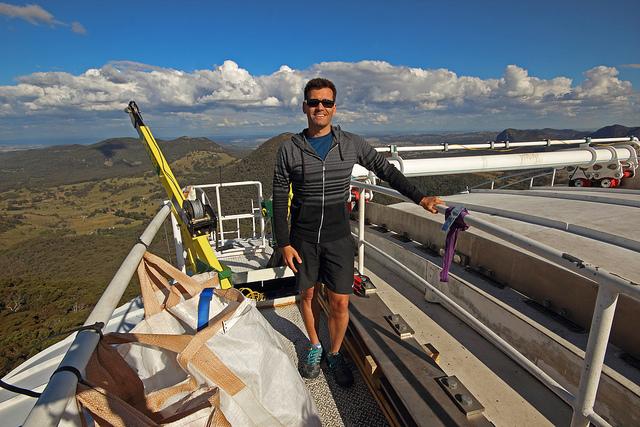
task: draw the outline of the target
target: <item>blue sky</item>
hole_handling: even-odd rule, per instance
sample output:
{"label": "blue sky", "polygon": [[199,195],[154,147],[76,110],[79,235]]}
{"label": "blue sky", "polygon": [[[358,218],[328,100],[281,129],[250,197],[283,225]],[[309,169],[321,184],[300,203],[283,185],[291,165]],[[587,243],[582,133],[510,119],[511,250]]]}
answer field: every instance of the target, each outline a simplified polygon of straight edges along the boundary
{"label": "blue sky", "polygon": [[270,134],[305,127],[298,94],[306,79],[322,74],[335,80],[339,87],[337,121],[352,130],[373,133],[448,130],[500,130],[507,127],[554,127],[595,128],[614,123],[638,125],[640,76],[640,2],[636,1],[486,1],[430,2],[426,1],[296,2],[40,1],[25,3],[0,1],[0,143],[61,139],[90,141],[131,133],[122,110],[129,97],[136,97],[157,136]]}

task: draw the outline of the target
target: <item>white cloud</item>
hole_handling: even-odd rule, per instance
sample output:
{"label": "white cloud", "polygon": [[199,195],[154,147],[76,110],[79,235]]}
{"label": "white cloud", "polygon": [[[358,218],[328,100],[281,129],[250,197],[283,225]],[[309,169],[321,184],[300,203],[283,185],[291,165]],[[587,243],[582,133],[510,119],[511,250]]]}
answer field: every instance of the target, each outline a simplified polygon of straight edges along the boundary
{"label": "white cloud", "polygon": [[37,25],[42,23],[51,25],[60,24],[60,22],[56,21],[53,15],[38,5],[34,5],[18,6],[5,3],[0,3],[0,14],[8,16],[12,18],[17,18],[22,19],[32,24]]}
{"label": "white cloud", "polygon": [[86,30],[84,26],[78,22],[73,22],[70,24],[55,19],[54,15],[38,5],[32,4],[20,6],[0,2],[0,15],[4,15],[13,18],[22,19],[34,25],[44,24],[52,26],[59,26],[70,27],[72,32],[83,35],[86,34]]}
{"label": "white cloud", "polygon": [[633,91],[631,83],[620,79],[615,67],[598,66],[584,72],[584,81],[578,84],[564,76],[546,79],[529,75],[527,69],[509,64],[501,77],[484,79],[472,76],[460,76],[448,69],[426,69],[395,66],[383,61],[339,62],[323,62],[301,71],[284,65],[270,75],[254,75],[228,59],[221,66],[188,72],[127,61],[111,62],[100,68],[90,69],[79,75],[62,72],[42,72],[20,77],[16,85],[0,86],[0,126],[11,126],[12,118],[37,123],[61,117],[95,120],[99,125],[107,118],[117,121],[129,100],[136,100],[144,112],[149,112],[161,127],[182,134],[192,131],[202,134],[217,128],[256,129],[260,127],[271,129],[282,127],[294,130],[304,127],[305,119],[300,110],[303,87],[307,80],[316,76],[324,76],[336,82],[338,90],[336,122],[366,129],[370,127],[386,128],[429,129],[451,127],[465,128],[483,126],[497,129],[525,121],[533,126],[550,126],[549,120],[574,120],[583,116],[583,122],[601,117],[592,127],[636,117],[639,109],[638,93]]}
{"label": "white cloud", "polygon": [[75,21],[71,23],[71,28],[72,32],[83,35],[85,35],[87,32],[84,26],[78,22]]}

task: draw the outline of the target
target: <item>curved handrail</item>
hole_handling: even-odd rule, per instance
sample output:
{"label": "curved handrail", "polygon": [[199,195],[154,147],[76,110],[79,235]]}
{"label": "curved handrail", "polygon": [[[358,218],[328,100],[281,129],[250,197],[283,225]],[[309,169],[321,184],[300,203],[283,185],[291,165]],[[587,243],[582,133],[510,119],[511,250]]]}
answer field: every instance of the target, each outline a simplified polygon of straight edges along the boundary
{"label": "curved handrail", "polygon": [[[619,293],[640,301],[640,287],[597,266],[592,265],[577,257],[544,244],[471,215],[467,215],[464,220],[467,224],[567,268],[576,273],[594,282],[598,287],[595,306],[577,394],[573,395],[539,367],[532,363],[516,349],[483,325],[470,313],[456,305],[435,287],[414,273],[407,267],[380,251],[388,260],[397,264],[406,271],[413,274],[426,286],[452,308],[453,313],[466,322],[549,388],[573,408],[572,427],[587,427],[590,421],[598,426],[611,426],[608,422],[594,412],[593,408],[604,361],[605,352],[612,326]],[[358,254],[358,271],[364,272],[364,246],[370,247],[375,250],[364,238],[364,226],[365,204],[362,200],[359,206]],[[352,186],[382,193],[406,201],[411,201],[394,190],[351,180]],[[437,205],[439,213],[444,214],[447,206]]]}

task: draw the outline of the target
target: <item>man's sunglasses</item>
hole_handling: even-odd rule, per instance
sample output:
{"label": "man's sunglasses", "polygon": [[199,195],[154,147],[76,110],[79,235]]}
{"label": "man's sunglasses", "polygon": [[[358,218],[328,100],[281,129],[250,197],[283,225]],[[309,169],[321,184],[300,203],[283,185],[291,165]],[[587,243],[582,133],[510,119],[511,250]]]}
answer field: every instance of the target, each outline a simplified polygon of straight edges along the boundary
{"label": "man's sunglasses", "polygon": [[321,103],[326,108],[331,108],[335,105],[335,101],[334,100],[326,99],[321,99],[323,100],[317,99],[308,99],[304,102],[310,107],[316,107]]}

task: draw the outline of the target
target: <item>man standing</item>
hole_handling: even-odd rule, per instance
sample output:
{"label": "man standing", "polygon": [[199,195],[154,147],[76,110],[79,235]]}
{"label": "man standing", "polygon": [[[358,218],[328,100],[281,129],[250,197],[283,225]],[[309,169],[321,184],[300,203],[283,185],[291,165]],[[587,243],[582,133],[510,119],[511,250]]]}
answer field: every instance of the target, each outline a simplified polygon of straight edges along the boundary
{"label": "man standing", "polygon": [[[349,320],[348,305],[353,283],[354,267],[354,247],[346,204],[348,198],[352,167],[357,163],[373,171],[395,189],[432,213],[437,213],[435,206],[444,202],[436,197],[426,197],[380,154],[375,151],[363,138],[331,125],[336,108],[336,87],[330,80],[315,77],[305,85],[303,109],[308,121],[308,128],[282,143],[277,156],[273,182],[274,233],[285,262],[295,273],[297,285],[301,295],[300,310],[311,344],[300,371],[304,378],[316,378],[319,374],[323,351],[318,334],[320,310],[317,298],[318,286],[323,282],[327,288],[329,308],[328,325],[330,341],[327,363],[338,385],[347,387],[353,383],[353,376],[340,351]],[[291,206],[291,231],[287,223],[288,196],[290,183],[293,191]]]}

